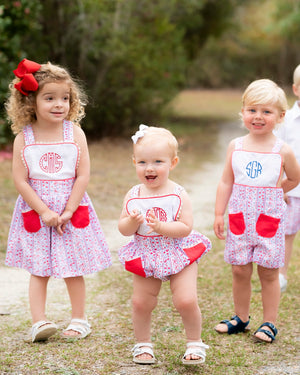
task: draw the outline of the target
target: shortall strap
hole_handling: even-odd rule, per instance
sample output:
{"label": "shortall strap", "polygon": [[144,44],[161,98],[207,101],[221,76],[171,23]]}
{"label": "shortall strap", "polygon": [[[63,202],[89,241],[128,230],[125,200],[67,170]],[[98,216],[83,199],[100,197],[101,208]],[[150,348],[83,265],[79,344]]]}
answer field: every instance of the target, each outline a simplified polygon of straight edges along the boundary
{"label": "shortall strap", "polygon": [[236,139],[235,144],[235,150],[242,150],[243,146],[243,137],[240,137]]}
{"label": "shortall strap", "polygon": [[63,125],[63,135],[64,141],[70,141],[72,142],[74,137],[73,136],[73,123],[70,121],[64,120]]}
{"label": "shortall strap", "polygon": [[30,125],[28,125],[24,127],[23,132],[24,137],[25,145],[27,145],[35,143],[34,132],[33,134],[32,126]]}
{"label": "shortall strap", "polygon": [[129,196],[129,198],[134,198],[139,197],[140,186],[142,185],[139,184],[134,186],[130,189]]}
{"label": "shortall strap", "polygon": [[273,147],[272,152],[277,153],[279,153],[281,148],[284,143],[285,142],[281,139],[277,137],[276,141]]}
{"label": "shortall strap", "polygon": [[[282,146],[284,142],[283,140],[277,137],[276,140],[276,141],[272,149],[272,152],[277,153],[279,153]],[[245,137],[240,137],[236,139],[235,144],[235,150],[242,150],[243,148],[243,138]]]}

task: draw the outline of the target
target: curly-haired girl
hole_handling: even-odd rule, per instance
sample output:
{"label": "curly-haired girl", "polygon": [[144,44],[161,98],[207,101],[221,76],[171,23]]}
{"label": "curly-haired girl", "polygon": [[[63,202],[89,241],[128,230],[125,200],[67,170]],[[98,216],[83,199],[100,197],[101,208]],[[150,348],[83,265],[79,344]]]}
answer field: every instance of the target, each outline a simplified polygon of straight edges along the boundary
{"label": "curly-haired girl", "polygon": [[50,63],[40,65],[24,58],[13,73],[17,76],[10,85],[10,96],[6,104],[7,113],[12,125],[12,131],[16,134],[13,153],[13,174],[14,182],[19,194],[14,211],[9,235],[6,259],[6,265],[23,268],[30,272],[29,298],[33,325],[30,340],[33,342],[46,340],[57,331],[57,325],[46,318],[45,309],[47,285],[50,276],[65,279],[72,307],[72,322],[63,333],[64,338],[74,337],[79,338],[85,337],[92,331],[85,315],[85,285],[83,275],[97,272],[111,266],[111,257],[95,211],[86,191],[89,179],[90,164],[86,136],[78,124],[84,115],[85,95],[66,69]]}

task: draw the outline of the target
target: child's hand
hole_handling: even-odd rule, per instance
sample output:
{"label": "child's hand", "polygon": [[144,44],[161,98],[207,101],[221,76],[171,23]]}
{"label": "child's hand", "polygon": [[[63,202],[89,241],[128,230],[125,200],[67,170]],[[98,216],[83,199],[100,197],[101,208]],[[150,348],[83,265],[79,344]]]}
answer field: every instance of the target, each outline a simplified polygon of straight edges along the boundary
{"label": "child's hand", "polygon": [[59,235],[63,235],[64,232],[67,224],[69,220],[70,220],[73,215],[73,214],[71,211],[65,210],[59,218],[58,221],[58,225],[57,223],[56,229]]}
{"label": "child's hand", "polygon": [[131,211],[129,216],[131,220],[132,219],[135,223],[136,221],[136,224],[141,225],[144,221],[144,216],[137,210],[135,209]]}
{"label": "child's hand", "polygon": [[223,216],[220,215],[215,217],[214,228],[215,233],[218,238],[223,240],[225,239],[224,232],[224,220]]}
{"label": "child's hand", "polygon": [[59,217],[58,213],[55,212],[49,209],[47,210],[41,214],[41,218],[44,223],[49,227],[54,226],[54,227],[58,225],[58,221]]}
{"label": "child's hand", "polygon": [[155,210],[151,209],[147,216],[146,221],[147,219],[147,224],[150,228],[151,229],[147,232],[150,233],[154,232],[159,233],[160,227],[161,227],[161,223],[155,215],[154,211]]}
{"label": "child's hand", "polygon": [[284,201],[287,203],[285,204],[289,204],[289,196],[286,194],[284,194]]}

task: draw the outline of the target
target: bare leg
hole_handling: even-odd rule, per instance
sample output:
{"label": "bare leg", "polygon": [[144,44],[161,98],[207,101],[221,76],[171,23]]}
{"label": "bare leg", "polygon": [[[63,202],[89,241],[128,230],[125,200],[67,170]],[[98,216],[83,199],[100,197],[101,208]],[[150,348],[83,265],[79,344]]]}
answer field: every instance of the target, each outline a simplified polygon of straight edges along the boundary
{"label": "bare leg", "polygon": [[[137,342],[151,343],[151,316],[153,311],[157,304],[157,298],[161,287],[162,281],[158,279],[152,278],[144,278],[137,275],[133,275],[133,279],[132,314],[133,324],[135,337]],[[151,359],[151,356],[146,353],[137,357],[144,359]]]}
{"label": "bare leg", "polygon": [[[86,319],[85,314],[85,300],[86,296],[85,289],[85,282],[83,276],[74,277],[66,278],[64,280],[66,284],[68,291],[70,299],[72,310],[72,318],[82,319]],[[79,335],[81,333],[71,330],[69,330],[64,333],[64,335],[75,336]]]}
{"label": "bare leg", "polygon": [[[173,298],[173,302],[175,307],[180,314],[186,331],[187,342],[198,341],[201,339],[202,321],[201,311],[198,304],[197,291],[197,274],[198,270],[197,263],[194,263],[185,268],[179,273],[171,276],[170,281],[170,285]],[[200,357],[193,355],[189,355],[185,357],[188,360],[198,359]]]}
{"label": "bare leg", "polygon": [[30,279],[29,288],[29,300],[32,318],[32,322],[33,324],[41,320],[47,320],[45,312],[47,292],[47,285],[50,277],[43,277],[31,275]]}
{"label": "bare leg", "polygon": [[[253,270],[253,265],[250,263],[246,265],[232,265],[233,282],[232,286],[233,290],[233,297],[235,309],[235,313],[245,324],[249,319],[250,304],[251,292],[251,278]],[[226,333],[229,329],[225,323],[219,323],[215,328],[218,332],[222,333]],[[238,323],[234,320],[230,320],[232,325],[236,325]]]}
{"label": "bare leg", "polygon": [[295,240],[296,232],[295,234],[287,235],[285,237],[285,263],[283,267],[281,268],[280,268],[279,272],[284,275],[284,276],[287,280],[287,274],[288,268],[292,253],[294,238]]}
{"label": "bare leg", "polygon": [[170,283],[174,306],[180,314],[186,331],[187,341],[198,341],[201,337],[201,331],[202,323],[201,312],[198,304],[197,291],[197,263],[194,263],[185,268],[179,273],[171,276]]}
{"label": "bare leg", "polygon": [[[278,275],[279,273],[279,269],[270,269],[258,266],[258,274],[261,282],[262,292],[263,316],[263,322],[269,322],[275,325],[277,317],[280,299],[280,292],[279,279]],[[254,335],[265,341],[271,342],[270,338],[262,332],[258,332]],[[269,327],[265,326],[263,328],[270,331]]]}

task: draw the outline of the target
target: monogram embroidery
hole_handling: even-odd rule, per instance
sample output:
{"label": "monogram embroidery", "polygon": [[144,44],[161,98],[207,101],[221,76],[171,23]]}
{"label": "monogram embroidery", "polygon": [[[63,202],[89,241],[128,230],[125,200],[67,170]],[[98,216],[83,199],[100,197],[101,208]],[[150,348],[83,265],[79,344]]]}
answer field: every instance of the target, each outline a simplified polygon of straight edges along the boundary
{"label": "monogram embroidery", "polygon": [[[155,215],[160,221],[165,222],[167,221],[167,216],[166,211],[159,207],[153,207],[152,210],[153,210]],[[147,218],[150,211],[149,209],[146,214],[146,216]]]}
{"label": "monogram embroidery", "polygon": [[262,165],[257,161],[252,161],[248,163],[246,167],[246,172],[248,176],[249,177],[253,179],[258,177],[262,172]]}
{"label": "monogram embroidery", "polygon": [[55,173],[59,172],[62,168],[63,166],[63,162],[60,155],[54,152],[50,152],[43,155],[40,160],[39,165],[42,170],[47,173]]}

